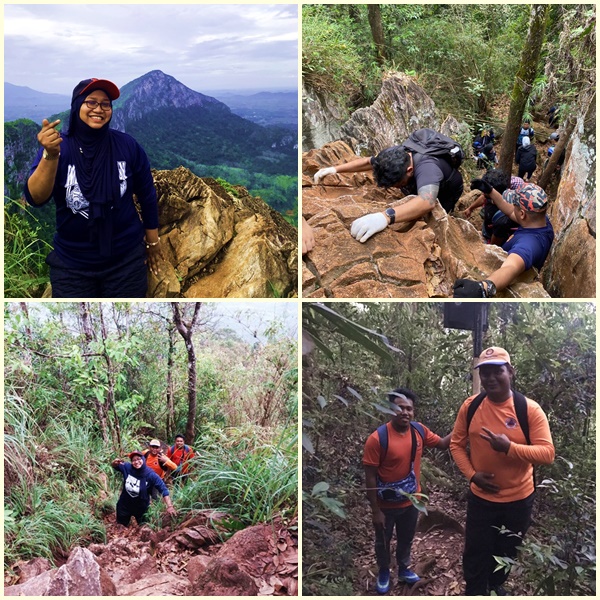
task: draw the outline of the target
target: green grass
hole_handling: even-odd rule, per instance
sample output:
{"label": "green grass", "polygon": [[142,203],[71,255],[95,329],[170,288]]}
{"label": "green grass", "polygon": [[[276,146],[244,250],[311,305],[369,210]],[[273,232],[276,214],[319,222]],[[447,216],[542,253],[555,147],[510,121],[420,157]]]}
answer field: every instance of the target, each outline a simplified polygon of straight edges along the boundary
{"label": "green grass", "polygon": [[[53,248],[40,238],[41,226],[37,226],[38,221],[28,210],[20,206],[19,203],[5,198],[4,217],[4,291],[5,297],[17,298],[40,297],[49,281],[48,267],[45,263],[45,258]],[[36,224],[31,225],[23,213],[27,213]]]}
{"label": "green grass", "polygon": [[295,431],[286,429],[279,440],[253,445],[253,441],[241,439],[227,446],[215,444],[203,450],[196,462],[196,468],[188,485],[177,491],[174,500],[178,509],[183,511],[209,507],[226,512],[246,526],[268,521],[280,514],[291,516],[297,512],[298,487],[297,476],[297,437]]}

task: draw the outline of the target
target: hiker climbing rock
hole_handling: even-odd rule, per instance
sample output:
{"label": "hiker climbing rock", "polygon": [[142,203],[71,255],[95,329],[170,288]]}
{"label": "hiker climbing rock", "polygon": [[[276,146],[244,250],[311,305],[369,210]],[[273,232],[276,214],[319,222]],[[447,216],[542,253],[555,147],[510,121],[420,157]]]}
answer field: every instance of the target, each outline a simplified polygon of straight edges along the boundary
{"label": "hiker climbing rock", "polygon": [[[555,453],[547,418],[540,406],[534,401],[511,389],[514,373],[509,354],[503,348],[491,347],[481,353],[477,366],[484,392],[465,401],[459,410],[452,434],[450,449],[455,462],[470,483],[468,498],[463,568],[466,585],[466,595],[489,595],[492,590],[497,595],[507,595],[502,586],[508,577],[509,571],[497,568],[496,556],[514,558],[530,523],[535,491],[533,475],[533,464],[549,464],[553,462]],[[500,533],[503,527],[518,535]],[[471,452],[466,451],[467,443]]]}
{"label": "hiker climbing rock", "polygon": [[415,132],[401,145],[384,150],[374,157],[359,158],[342,165],[329,167],[319,170],[314,176],[314,183],[318,184],[328,175],[372,170],[378,187],[399,187],[405,194],[414,196],[402,205],[388,208],[384,211],[366,215],[354,221],[351,227],[351,235],[361,242],[367,241],[370,237],[396,222],[414,221],[432,211],[437,199],[448,213],[452,210],[463,192],[463,181],[458,169],[464,156],[462,149],[454,140],[430,129],[422,129]]}
{"label": "hiker climbing rock", "polygon": [[159,476],[147,466],[142,452],[137,450],[129,453],[130,463],[126,462],[121,459],[116,459],[111,463],[112,467],[123,475],[123,487],[116,508],[116,522],[128,527],[132,516],[136,518],[137,524],[142,524],[145,520],[145,515],[148,509],[152,492],[155,488],[161,493],[169,515],[177,515],[171,501],[167,487]]}
{"label": "hiker climbing rock", "polygon": [[508,254],[503,264],[483,281],[476,281],[468,279],[456,279],[453,288],[455,298],[474,297],[491,297],[508,286],[521,274],[533,266],[540,270],[544,264],[554,238],[554,232],[551,224],[546,215],[548,200],[545,191],[533,184],[526,184],[515,190],[507,190],[501,195],[488,183],[482,179],[476,179],[471,182],[471,189],[478,189],[488,198],[507,216],[517,223],[519,227],[515,233],[502,247]]}
{"label": "hiker climbing rock", "polygon": [[186,483],[190,466],[190,461],[195,455],[193,449],[185,444],[185,437],[181,434],[177,434],[175,437],[174,445],[167,450],[167,458],[177,465],[177,467],[172,473],[173,476],[176,482]]}
{"label": "hiker climbing rock", "polygon": [[390,405],[396,413],[388,423],[381,426],[369,436],[365,445],[363,460],[368,500],[372,511],[372,519],[375,530],[375,549],[378,567],[377,591],[382,594],[390,590],[390,543],[395,527],[397,536],[396,557],[398,572],[398,580],[412,585],[420,580],[419,576],[409,569],[411,547],[417,524],[418,511],[404,493],[415,494],[420,492],[420,470],[423,447],[433,447],[443,450],[449,449],[450,434],[442,438],[420,423],[413,422],[414,408],[419,397],[407,388],[398,388],[387,394]]}
{"label": "hiker climbing rock", "polygon": [[[493,202],[482,193],[464,212],[465,217],[469,218],[475,209],[483,206],[483,222],[482,233],[487,243],[502,246],[519,226],[519,225],[499,210]],[[493,187],[498,193],[503,194],[505,190],[509,189],[514,190],[518,189],[526,183],[519,177],[512,177],[499,169],[493,169],[486,172],[480,179]]]}

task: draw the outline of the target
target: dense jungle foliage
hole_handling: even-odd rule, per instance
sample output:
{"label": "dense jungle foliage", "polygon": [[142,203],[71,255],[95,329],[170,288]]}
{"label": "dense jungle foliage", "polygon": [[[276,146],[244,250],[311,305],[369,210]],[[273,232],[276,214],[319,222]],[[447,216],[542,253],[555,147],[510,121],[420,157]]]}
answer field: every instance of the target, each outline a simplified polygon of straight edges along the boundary
{"label": "dense jungle foliage", "polygon": [[[40,556],[53,560],[67,554],[72,546],[104,541],[107,515],[113,514],[121,483],[109,463],[157,437],[170,446],[176,434],[192,431],[186,441],[195,451],[189,484],[170,490],[180,523],[198,508],[219,508],[230,515],[230,532],[278,517],[293,518],[297,511],[297,326],[284,319],[284,312],[274,305],[268,314],[250,306],[205,304],[47,303],[5,303],[4,496],[4,550],[5,570],[19,560]],[[159,525],[163,507],[153,505],[150,510],[152,527]],[[188,332],[194,353],[193,360],[182,331]]]}
{"label": "dense jungle foliage", "polygon": [[[330,95],[351,114],[356,108],[370,105],[378,94],[382,75],[388,71],[399,71],[414,76],[435,102],[443,118],[448,113],[475,126],[484,123],[501,127],[504,121],[494,122],[493,105],[511,93],[529,23],[531,6],[512,4],[387,4],[375,5],[353,4],[303,5],[303,33],[302,60],[303,78],[312,90]],[[544,44],[525,114],[530,118],[535,110],[544,114],[556,102],[562,117],[568,114],[585,80],[590,80],[595,69],[595,8],[591,5],[554,5],[548,7]],[[586,77],[577,78],[581,67],[590,72]]]}
{"label": "dense jungle foliage", "polygon": [[[470,331],[444,328],[443,303],[338,303],[326,305],[303,304],[303,519],[303,584],[305,595],[365,595],[364,572],[376,572],[369,508],[364,488],[362,453],[367,436],[390,417],[384,414],[387,391],[399,386],[409,387],[419,395],[414,417],[443,436],[451,431],[460,404],[472,393],[473,340]],[[511,579],[515,595],[595,595],[596,483],[596,448],[595,305],[588,303],[501,303],[489,304],[489,327],[483,338],[483,348],[494,344],[507,348],[516,371],[515,388],[540,403],[548,418],[557,455],[552,465],[536,467],[537,495],[534,511],[534,524],[527,535]],[[423,455],[422,480],[431,504],[443,510],[446,497],[464,508],[468,484],[448,453],[428,451]],[[460,548],[450,548],[460,578]],[[453,595],[460,594],[459,580],[453,588]]]}

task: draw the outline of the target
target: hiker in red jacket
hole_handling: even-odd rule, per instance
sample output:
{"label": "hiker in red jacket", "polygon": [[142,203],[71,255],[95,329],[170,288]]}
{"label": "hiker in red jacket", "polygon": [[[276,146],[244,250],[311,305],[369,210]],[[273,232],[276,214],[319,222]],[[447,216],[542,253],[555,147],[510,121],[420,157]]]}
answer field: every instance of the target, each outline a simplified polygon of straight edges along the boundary
{"label": "hiker in red jacket", "polygon": [[188,473],[190,466],[190,461],[195,455],[193,449],[185,444],[185,437],[181,434],[177,434],[175,437],[175,444],[169,448],[167,452],[167,457],[178,466],[173,473],[174,478],[182,483],[187,482]]}
{"label": "hiker in red jacket", "polygon": [[411,547],[417,523],[418,511],[402,492],[413,494],[420,492],[420,471],[422,451],[424,446],[446,450],[449,446],[451,435],[442,438],[420,423],[413,422],[414,406],[418,399],[415,393],[405,388],[398,388],[387,394],[390,405],[396,413],[389,422],[370,435],[365,445],[363,460],[368,500],[372,510],[372,519],[375,530],[375,550],[379,571],[376,590],[382,595],[390,590],[390,544],[395,526],[397,539],[396,556],[398,571],[398,580],[411,585],[419,581],[419,576],[409,569]]}

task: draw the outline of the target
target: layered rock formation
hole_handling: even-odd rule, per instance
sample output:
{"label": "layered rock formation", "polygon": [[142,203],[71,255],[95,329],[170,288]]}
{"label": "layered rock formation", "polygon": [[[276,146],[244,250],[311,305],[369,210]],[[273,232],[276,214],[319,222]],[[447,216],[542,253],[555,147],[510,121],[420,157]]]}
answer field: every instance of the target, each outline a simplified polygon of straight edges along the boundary
{"label": "layered rock formation", "polygon": [[297,230],[259,198],[254,198],[242,187],[234,187],[234,195],[229,193],[215,179],[197,177],[187,169],[181,167],[171,171],[153,171],[159,202],[159,232],[165,260],[161,265],[158,277],[150,276],[148,297],[216,298],[221,297],[249,298],[294,296],[297,292]]}
{"label": "layered rock formation", "polygon": [[[480,279],[498,268],[507,255],[500,247],[483,244],[478,230],[469,221],[448,215],[439,205],[425,218],[412,223],[393,225],[362,244],[350,236],[350,224],[358,217],[405,201],[398,190],[383,190],[376,187],[370,173],[327,176],[325,185],[313,186],[312,175],[320,168],[349,161],[356,157],[351,148],[340,140],[303,156],[303,214],[315,231],[316,245],[303,263],[303,297],[365,298],[403,298],[448,297],[452,295],[452,286],[455,279],[464,277]],[[499,297],[548,297],[541,284],[533,281],[536,275],[532,269],[504,292],[499,293]],[[463,208],[471,203],[476,192],[468,192],[461,200]]]}
{"label": "layered rock formation", "polygon": [[[464,277],[482,279],[498,268],[507,256],[501,248],[483,244],[479,231],[481,223],[476,213],[466,222],[461,213],[474,199],[470,193],[463,194],[452,215],[447,215],[439,205],[430,215],[411,224],[394,225],[362,244],[353,239],[349,232],[352,221],[365,214],[381,210],[402,200],[399,191],[377,189],[369,173],[327,176],[318,187],[313,185],[312,177],[319,168],[345,163],[359,156],[373,155],[385,148],[403,142],[413,130],[424,127],[432,127],[459,141],[467,151],[470,146],[468,127],[450,117],[440,126],[432,100],[406,75],[393,74],[384,81],[380,95],[371,107],[356,111],[349,121],[341,126],[339,140],[303,154],[303,214],[315,231],[316,246],[303,261],[303,295],[310,297],[367,298],[390,297],[446,297],[451,295],[454,279]],[[498,297],[548,297],[548,292],[557,297],[595,297],[595,106],[592,101],[581,114],[577,130],[570,145],[557,199],[549,212],[556,234],[556,239],[542,275],[531,269]]]}
{"label": "layered rock formation", "polygon": [[556,200],[551,207],[549,215],[555,229],[556,237],[548,259],[543,271],[543,280],[547,288],[553,296],[580,298],[596,297],[596,267],[595,263],[596,245],[596,117],[595,95],[586,101],[582,99],[582,109],[577,121],[577,125],[567,149],[567,155],[557,193]]}

